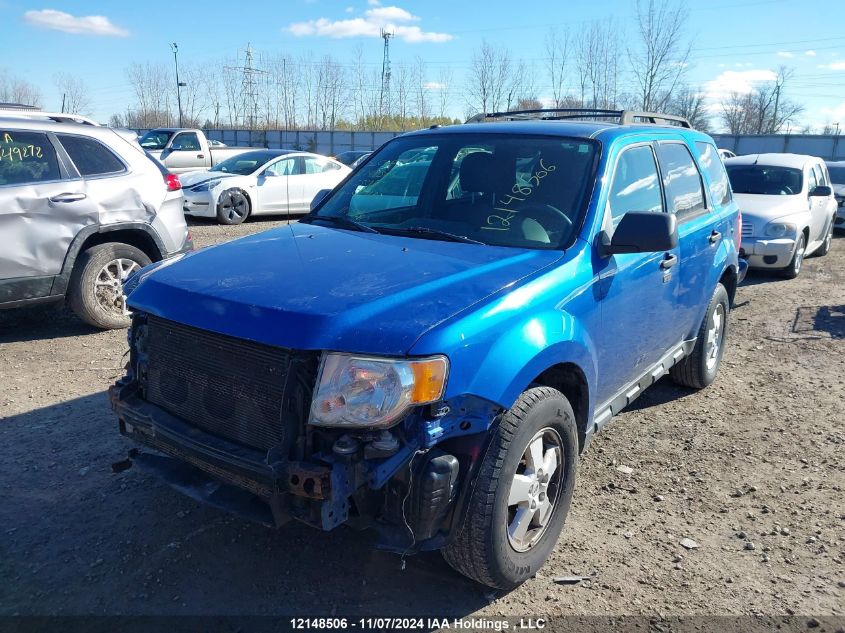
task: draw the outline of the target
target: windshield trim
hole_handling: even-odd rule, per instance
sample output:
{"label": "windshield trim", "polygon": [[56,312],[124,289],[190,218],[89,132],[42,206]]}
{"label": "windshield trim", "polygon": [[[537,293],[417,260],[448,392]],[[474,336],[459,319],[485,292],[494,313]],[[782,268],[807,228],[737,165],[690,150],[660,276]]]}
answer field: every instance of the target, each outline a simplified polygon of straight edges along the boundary
{"label": "windshield trim", "polygon": [[[465,138],[473,140],[465,142],[484,142],[475,139],[493,140],[509,137],[523,139],[538,139],[562,142],[568,141],[592,145],[594,149],[592,164],[586,172],[591,184],[586,188],[568,239],[550,248],[512,244],[491,244],[481,241],[482,245],[497,248],[512,248],[521,250],[554,251],[564,252],[575,244],[584,228],[592,201],[595,195],[598,182],[598,171],[603,156],[604,144],[597,138],[559,134],[539,133],[488,133],[481,131],[453,132],[446,133],[425,131],[396,137],[388,141],[368,155],[364,163],[354,170],[328,194],[324,196],[312,210],[300,219],[329,217],[319,214],[321,210],[362,167],[371,161],[377,159],[378,155],[394,143],[406,141],[411,139],[418,140],[422,144],[426,142],[436,143],[442,139],[447,140]],[[412,235],[393,235],[405,238],[434,240],[433,236]],[[391,236],[390,227],[375,226],[379,233]]]}

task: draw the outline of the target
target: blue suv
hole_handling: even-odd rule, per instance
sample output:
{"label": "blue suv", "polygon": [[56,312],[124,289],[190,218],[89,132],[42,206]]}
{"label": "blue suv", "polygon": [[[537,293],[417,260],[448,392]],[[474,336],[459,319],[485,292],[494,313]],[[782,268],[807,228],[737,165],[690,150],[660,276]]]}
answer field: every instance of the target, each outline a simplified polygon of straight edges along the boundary
{"label": "blue suv", "polygon": [[553,550],[569,510],[579,458],[594,435],[641,392],[667,373],[679,384],[702,389],[715,379],[725,344],[730,306],[746,266],[738,259],[741,220],[716,145],[682,119],[650,113],[556,110],[481,115],[471,123],[405,134],[385,144],[331,192],[320,192],[308,216],[296,223],[148,266],[124,284],[133,316],[127,373],[109,392],[122,434],[155,452],[133,449],[116,470],[136,464],[153,471],[191,497],[276,527],[294,518],[326,531],[343,524],[378,530],[380,546],[401,553],[439,549],[456,570],[488,586],[511,589],[534,574]]}

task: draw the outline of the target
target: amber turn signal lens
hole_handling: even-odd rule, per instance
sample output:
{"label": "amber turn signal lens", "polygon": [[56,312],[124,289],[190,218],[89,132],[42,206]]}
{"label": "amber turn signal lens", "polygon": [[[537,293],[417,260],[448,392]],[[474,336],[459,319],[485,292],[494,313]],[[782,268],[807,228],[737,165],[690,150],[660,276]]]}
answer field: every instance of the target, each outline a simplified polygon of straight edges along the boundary
{"label": "amber turn signal lens", "polygon": [[443,396],[448,370],[448,362],[444,356],[423,360],[410,362],[414,377],[414,383],[411,395],[411,403],[416,404],[426,404],[438,401]]}

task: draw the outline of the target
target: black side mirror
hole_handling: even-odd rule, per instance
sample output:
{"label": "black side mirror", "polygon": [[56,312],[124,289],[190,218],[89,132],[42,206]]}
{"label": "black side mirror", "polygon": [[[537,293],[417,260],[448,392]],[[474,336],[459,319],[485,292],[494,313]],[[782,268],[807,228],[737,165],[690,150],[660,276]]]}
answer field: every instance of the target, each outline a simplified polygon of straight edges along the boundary
{"label": "black side mirror", "polygon": [[319,205],[328,195],[331,191],[331,189],[324,189],[319,191],[314,197],[311,202],[310,207],[310,211],[314,211]]}
{"label": "black side mirror", "polygon": [[667,251],[676,247],[678,243],[677,223],[675,215],[661,212],[629,212],[623,216],[608,242],[605,232],[601,248],[603,257],[615,254],[655,252]]}
{"label": "black side mirror", "polygon": [[809,196],[813,196],[828,197],[832,194],[832,190],[830,186],[823,185],[819,185],[809,192]]}

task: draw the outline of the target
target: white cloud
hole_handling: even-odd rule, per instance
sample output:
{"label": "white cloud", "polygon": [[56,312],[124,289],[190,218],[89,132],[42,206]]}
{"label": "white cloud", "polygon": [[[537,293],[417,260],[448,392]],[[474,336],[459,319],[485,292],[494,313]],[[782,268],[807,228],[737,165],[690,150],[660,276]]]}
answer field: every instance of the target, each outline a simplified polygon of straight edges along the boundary
{"label": "white cloud", "polygon": [[429,90],[436,91],[440,91],[444,90],[448,87],[445,83],[432,81],[424,84],[424,88]]}
{"label": "white cloud", "polygon": [[830,70],[837,71],[845,70],[845,61],[840,61],[836,62],[833,62],[829,64],[823,65],[818,65],[818,68]]}
{"label": "white cloud", "polygon": [[812,50],[809,50],[805,51],[804,55],[810,57],[814,57],[817,55],[816,51]]}
{"label": "white cloud", "polygon": [[345,8],[345,12],[348,13],[354,13],[355,11],[354,7],[350,6],[349,6]]}
{"label": "white cloud", "polygon": [[368,2],[367,2],[369,6],[380,6],[381,4],[380,0],[368,0]]}
{"label": "white cloud", "polygon": [[786,58],[790,58],[794,57],[794,53],[787,51],[780,51],[776,53],[778,57]]}
{"label": "white cloud", "polygon": [[452,34],[424,31],[418,26],[408,23],[419,22],[420,18],[397,6],[381,6],[370,1],[373,8],[365,10],[364,17],[336,20],[324,18],[289,24],[287,30],[295,36],[319,36],[337,39],[355,37],[379,37],[383,29],[393,32],[395,36],[409,43],[434,42],[445,42],[453,39]]}
{"label": "white cloud", "polygon": [[129,35],[129,31],[113,24],[107,17],[94,15],[90,16],[78,17],[64,12],[51,9],[27,11],[24,15],[24,22],[34,26],[75,34],[125,37]]}
{"label": "white cloud", "polygon": [[705,93],[710,100],[717,101],[723,100],[734,93],[747,94],[754,91],[754,84],[766,81],[774,81],[777,77],[774,71],[760,69],[758,70],[736,71],[728,70],[723,72],[714,79],[705,84]]}

